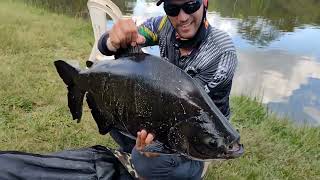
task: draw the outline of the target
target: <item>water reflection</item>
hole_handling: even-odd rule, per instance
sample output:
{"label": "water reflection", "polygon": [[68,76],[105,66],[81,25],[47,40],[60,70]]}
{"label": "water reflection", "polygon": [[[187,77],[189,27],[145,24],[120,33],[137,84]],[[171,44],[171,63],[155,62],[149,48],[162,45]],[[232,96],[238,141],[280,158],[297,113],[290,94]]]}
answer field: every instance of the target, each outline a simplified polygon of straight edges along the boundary
{"label": "water reflection", "polygon": [[[232,94],[244,94],[261,97],[263,102],[269,106],[271,110],[281,115],[288,116],[300,123],[320,124],[320,107],[319,103],[320,99],[319,83],[320,79],[320,42],[316,39],[320,39],[320,31],[319,26],[311,25],[301,25],[287,32],[278,29],[274,26],[268,25],[264,19],[259,20],[260,17],[254,17],[256,25],[258,21],[259,26],[249,26],[248,31],[243,31],[244,24],[246,19],[229,18],[221,17],[219,13],[214,12],[209,14],[209,20],[212,25],[229,33],[236,45],[238,50],[239,66],[235,76],[234,84]],[[259,31],[255,30],[251,31],[253,29],[259,29]],[[254,23],[247,23],[252,25]]]}
{"label": "water reflection", "polygon": [[319,89],[320,73],[320,63],[316,62],[314,58],[303,56],[299,56],[278,50],[256,51],[249,51],[240,49],[238,55],[240,63],[237,71],[235,77],[233,89],[233,94],[244,94],[262,97],[262,101],[270,107],[272,111],[280,112],[300,122],[309,122],[315,124],[320,122],[319,116],[308,116],[304,111],[305,108],[312,108],[314,113],[320,113],[320,107],[319,103],[320,99]]}
{"label": "water reflection", "polygon": [[292,91],[292,95],[286,98],[285,101],[279,102],[273,102],[269,103],[269,107],[273,109],[276,112],[281,115],[292,117],[292,116],[296,118],[299,123],[318,124],[320,115],[320,101],[319,96],[320,82],[320,78],[308,78],[306,83],[301,85],[298,89]]}
{"label": "water reflection", "polygon": [[244,0],[240,1],[236,0],[210,0],[209,11],[219,12],[222,17],[230,17],[239,19],[238,26],[238,30],[244,39],[247,39],[249,43],[260,46],[266,46],[273,41],[277,40],[281,36],[282,32],[294,32],[297,27],[301,27],[307,24],[312,25],[320,25],[320,1],[308,0],[289,0],[285,1],[281,0]]}
{"label": "water reflection", "polygon": [[281,37],[276,41],[271,42],[267,48],[270,49],[281,49],[289,52],[296,55],[304,56],[306,55],[312,57],[314,61],[320,62],[320,36],[319,31],[320,33],[320,27],[307,25],[299,28],[295,28],[294,32],[292,33],[283,33]]}
{"label": "water reflection", "polygon": [[[229,33],[236,45],[239,59],[239,66],[236,73],[232,93],[235,94],[244,94],[262,97],[262,101],[269,106],[271,110],[279,114],[286,115],[294,119],[298,122],[305,122],[313,124],[320,124],[320,22],[320,1],[310,0],[240,0],[210,0],[208,17],[210,24]],[[155,1],[131,0],[114,0],[125,15],[134,15],[138,24],[149,17],[164,14],[162,8],[155,6]],[[85,7],[86,0],[25,0],[25,1],[54,3],[59,2],[64,3],[64,6],[80,9],[74,4],[81,3]],[[158,55],[158,48],[156,47],[148,51]]]}
{"label": "water reflection", "polygon": [[320,13],[319,9],[320,5],[320,1],[314,0],[285,0],[287,1],[279,0],[218,0],[210,0],[209,11],[213,11],[220,12],[222,17],[233,17],[239,19],[243,21],[247,21],[254,18],[264,19],[269,26],[273,26],[277,29],[286,32],[292,32],[297,27],[302,26],[306,24],[320,25]]}

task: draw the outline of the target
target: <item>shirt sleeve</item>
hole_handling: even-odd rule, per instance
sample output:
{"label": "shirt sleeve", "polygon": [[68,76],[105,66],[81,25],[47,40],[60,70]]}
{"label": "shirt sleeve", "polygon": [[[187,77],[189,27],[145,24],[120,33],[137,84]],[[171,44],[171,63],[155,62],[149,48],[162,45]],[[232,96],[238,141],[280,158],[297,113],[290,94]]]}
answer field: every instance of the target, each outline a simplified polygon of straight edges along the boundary
{"label": "shirt sleeve", "polygon": [[166,21],[167,21],[167,17],[165,16],[160,16],[156,17],[150,18],[140,25],[138,29],[139,33],[140,34],[146,38],[146,42],[145,42],[144,46],[150,46],[157,45],[159,41],[159,33],[163,27]]}
{"label": "shirt sleeve", "polygon": [[231,90],[232,85],[232,81],[237,65],[237,57],[235,51],[229,51],[222,54],[219,58],[219,63],[216,69],[215,61],[208,65],[203,69],[194,77],[196,81],[200,83],[211,98],[215,104],[224,115],[229,119],[230,114],[229,101],[229,97]]}
{"label": "shirt sleeve", "polygon": [[109,36],[108,32],[107,32],[103,34],[100,38],[97,45],[98,46],[98,50],[104,55],[109,56],[115,55],[116,53],[117,52],[110,51],[107,47],[107,43],[106,45],[107,40],[109,37]]}
{"label": "shirt sleeve", "polygon": [[229,51],[224,53],[219,57],[218,62],[217,68],[214,68],[214,61],[210,64],[199,73],[196,77],[205,87],[206,92],[210,93],[208,92],[214,91],[216,92],[221,90],[229,86],[229,85],[232,81],[237,65],[237,57],[234,51]]}

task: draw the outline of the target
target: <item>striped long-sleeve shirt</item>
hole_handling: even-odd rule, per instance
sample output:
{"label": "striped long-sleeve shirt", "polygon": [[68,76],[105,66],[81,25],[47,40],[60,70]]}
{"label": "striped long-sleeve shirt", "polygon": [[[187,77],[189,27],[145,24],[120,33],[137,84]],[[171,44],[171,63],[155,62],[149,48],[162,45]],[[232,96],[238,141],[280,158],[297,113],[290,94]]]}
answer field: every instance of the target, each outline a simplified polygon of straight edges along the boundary
{"label": "striped long-sleeve shirt", "polygon": [[[180,51],[175,42],[175,32],[173,27],[166,16],[160,16],[158,17],[150,18],[138,28],[140,34],[144,36],[146,39],[144,46],[148,46],[159,45],[160,53],[161,57],[176,65],[191,75],[197,81],[202,84],[205,90],[222,113],[228,118],[230,114],[229,99],[232,83],[233,76],[237,65],[237,58],[235,48],[229,36],[224,32],[213,27],[209,26],[209,28],[205,39],[194,49],[190,55],[186,56],[180,56]],[[105,34],[101,38],[98,44],[98,47],[101,52],[106,55],[113,55],[113,53],[107,49],[106,42],[109,34]]]}

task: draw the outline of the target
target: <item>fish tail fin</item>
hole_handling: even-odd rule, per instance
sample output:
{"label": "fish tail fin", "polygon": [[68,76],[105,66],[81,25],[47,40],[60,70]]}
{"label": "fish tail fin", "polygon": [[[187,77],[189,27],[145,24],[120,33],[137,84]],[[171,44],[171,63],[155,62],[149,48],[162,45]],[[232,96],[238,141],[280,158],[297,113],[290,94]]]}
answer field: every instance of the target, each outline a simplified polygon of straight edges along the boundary
{"label": "fish tail fin", "polygon": [[82,115],[82,111],[83,101],[85,93],[85,91],[82,91],[77,85],[75,80],[77,79],[79,75],[80,69],[77,68],[69,64],[62,60],[58,60],[54,62],[55,66],[59,75],[67,86],[68,92],[68,105],[71,113],[74,120],[77,119],[78,121],[76,122],[80,122]]}

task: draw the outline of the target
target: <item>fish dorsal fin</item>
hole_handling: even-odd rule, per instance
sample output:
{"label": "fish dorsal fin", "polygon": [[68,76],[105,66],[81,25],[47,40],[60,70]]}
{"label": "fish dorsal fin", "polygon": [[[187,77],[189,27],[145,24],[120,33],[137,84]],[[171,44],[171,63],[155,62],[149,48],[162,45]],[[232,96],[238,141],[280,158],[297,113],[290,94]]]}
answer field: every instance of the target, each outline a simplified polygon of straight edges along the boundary
{"label": "fish dorsal fin", "polygon": [[138,54],[144,54],[144,52],[142,50],[141,46],[137,45],[139,46],[133,46],[135,47],[129,46],[128,48],[124,49],[119,49],[116,55],[115,54],[115,59],[117,59],[123,57],[127,57],[132,56]]}

